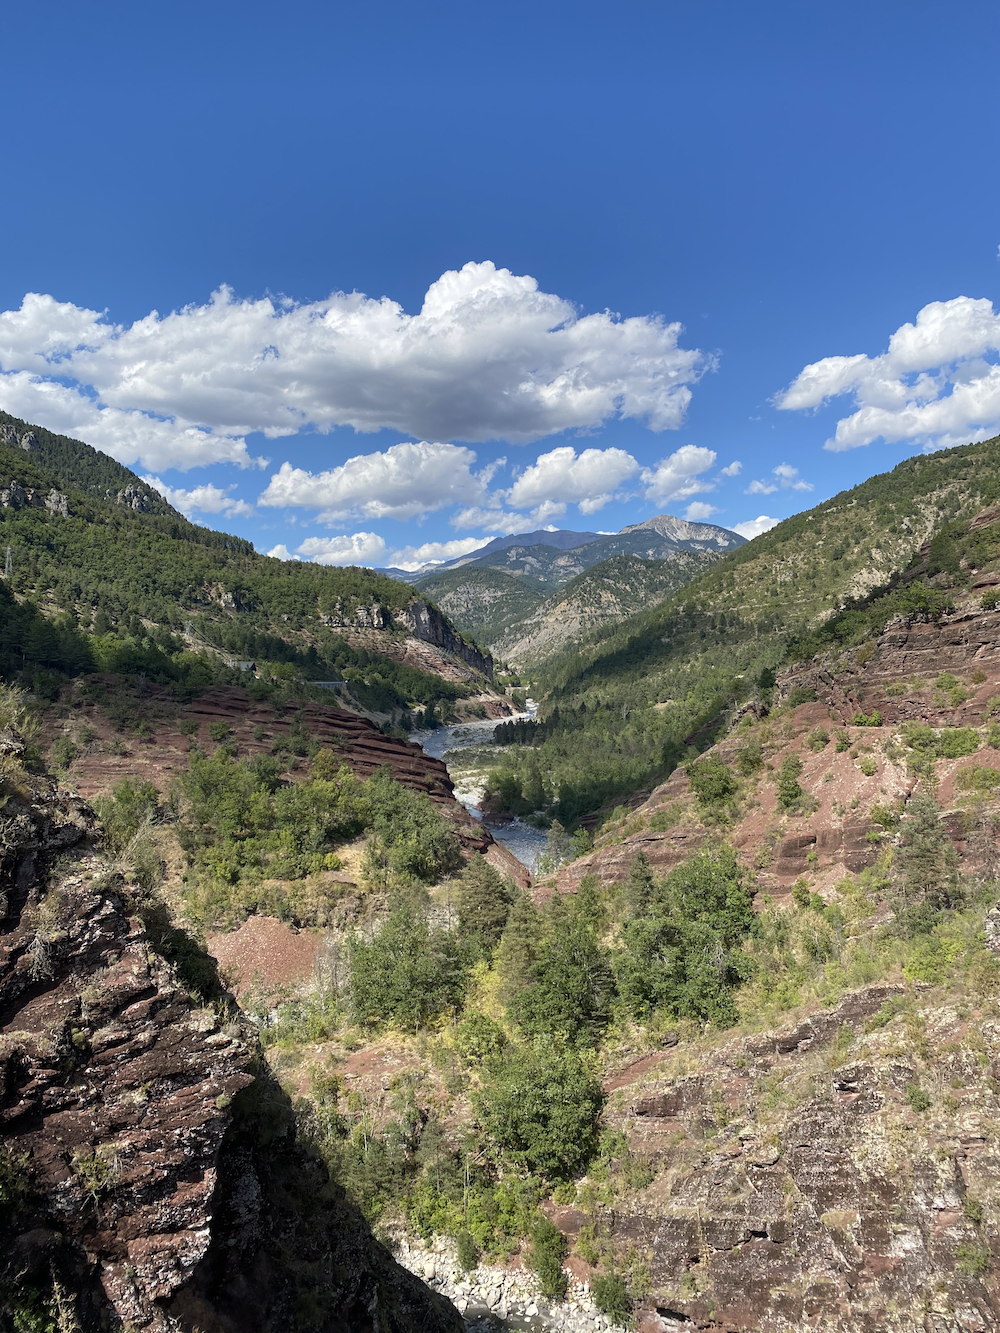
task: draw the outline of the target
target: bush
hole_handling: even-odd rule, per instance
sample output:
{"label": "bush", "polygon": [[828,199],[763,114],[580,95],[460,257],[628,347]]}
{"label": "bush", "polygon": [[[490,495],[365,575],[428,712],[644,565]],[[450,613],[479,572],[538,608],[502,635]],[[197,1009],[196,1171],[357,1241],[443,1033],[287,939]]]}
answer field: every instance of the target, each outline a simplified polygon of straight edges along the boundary
{"label": "bush", "polygon": [[479,1264],[480,1252],[470,1232],[464,1228],[456,1235],[457,1259],[460,1267],[466,1272],[475,1271]]}
{"label": "bush", "polygon": [[736,762],[738,770],[742,776],[749,777],[763,767],[764,761],[761,742],[757,737],[751,737],[736,751]]}
{"label": "bush", "polygon": [[527,1256],[528,1262],[537,1275],[542,1295],[551,1300],[562,1300],[566,1294],[568,1279],[562,1265],[567,1251],[566,1239],[550,1220],[542,1216],[533,1226],[531,1232],[532,1244]]}
{"label": "bush", "polygon": [[992,1269],[992,1254],[989,1246],[981,1242],[967,1241],[959,1244],[956,1250],[956,1255],[959,1267],[964,1274],[971,1277],[985,1277]]}
{"label": "bush", "polygon": [[907,1086],[906,1093],[907,1100],[914,1111],[921,1113],[926,1111],[930,1108],[931,1102],[929,1094],[918,1085],[912,1084]]}
{"label": "bush", "polygon": [[960,770],[956,776],[956,785],[959,790],[984,792],[989,791],[1000,785],[1000,770],[987,766],[969,765]]}
{"label": "bush", "polygon": [[632,1306],[624,1279],[616,1274],[601,1274],[595,1276],[590,1283],[591,1296],[598,1309],[616,1324],[626,1324],[631,1314]]}
{"label": "bush", "polygon": [[790,809],[800,801],[804,794],[798,780],[803,768],[802,761],[796,756],[790,756],[782,763],[777,781],[777,792],[778,802],[784,809]]}
{"label": "bush", "polygon": [[52,760],[58,769],[67,769],[80,752],[78,747],[68,737],[62,736],[56,739],[51,748]]}
{"label": "bush", "polygon": [[508,1047],[503,1060],[492,1062],[474,1104],[487,1135],[510,1163],[554,1181],[569,1178],[583,1171],[598,1145],[598,1124],[604,1100],[600,1084],[574,1049],[556,1039],[541,1036],[531,1043]]}
{"label": "bush", "polygon": [[882,727],[882,714],[877,710],[873,710],[871,714],[866,714],[863,712],[859,712],[854,715],[852,722],[853,726],[868,727]]}
{"label": "bush", "polygon": [[692,789],[700,804],[708,806],[726,801],[737,792],[737,783],[725,762],[719,756],[710,756],[694,762],[686,767]]}
{"label": "bush", "polygon": [[785,702],[789,708],[794,708],[803,704],[816,701],[817,695],[815,689],[801,687],[797,687],[790,691]]}
{"label": "bush", "polygon": [[817,753],[825,749],[829,743],[830,737],[828,732],[823,727],[817,727],[807,737],[806,744],[811,751]]}

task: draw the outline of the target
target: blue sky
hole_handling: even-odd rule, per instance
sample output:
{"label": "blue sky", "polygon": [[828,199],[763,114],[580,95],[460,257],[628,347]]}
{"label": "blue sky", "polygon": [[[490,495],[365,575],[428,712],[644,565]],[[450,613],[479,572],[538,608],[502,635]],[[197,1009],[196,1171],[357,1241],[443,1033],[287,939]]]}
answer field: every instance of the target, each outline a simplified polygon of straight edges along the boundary
{"label": "blue sky", "polygon": [[727,526],[784,517],[920,450],[1000,432],[997,118],[994,67],[1000,18],[995,5],[747,3],[264,4],[112,4],[22,6],[5,21],[5,206],[0,215],[0,407],[103,447],[160,484],[198,520],[311,559],[415,562],[520,526],[614,530],[658,512],[705,514]]}

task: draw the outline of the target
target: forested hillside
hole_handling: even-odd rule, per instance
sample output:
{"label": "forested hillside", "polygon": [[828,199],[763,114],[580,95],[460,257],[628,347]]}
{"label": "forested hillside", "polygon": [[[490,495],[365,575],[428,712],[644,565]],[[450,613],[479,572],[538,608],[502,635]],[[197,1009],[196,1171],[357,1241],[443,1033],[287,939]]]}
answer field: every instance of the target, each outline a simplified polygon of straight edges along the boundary
{"label": "forested hillside", "polygon": [[[412,588],[364,568],[326,568],[305,562],[284,562],[259,555],[248,541],[190,523],[131,472],[87,446],[7,417],[0,447],[0,568],[6,567],[1,596],[16,599],[0,628],[0,670],[44,691],[52,688],[53,674],[99,669],[138,672],[191,687],[229,680],[227,658],[258,661],[263,675],[288,669],[309,679],[351,678],[364,706],[383,712],[461,696],[465,686],[425,667],[405,663],[398,643],[413,626],[404,614],[415,598]],[[442,620],[438,637],[452,632]]]}
{"label": "forested hillside", "polygon": [[[892,590],[923,544],[959,517],[969,517],[1000,494],[1000,441],[993,440],[915,458],[783,523],[718,562],[656,608],[598,632],[546,662],[536,674],[535,694],[544,700],[538,727],[517,733],[526,742],[493,784],[499,804],[515,802],[512,794],[543,783],[550,809],[564,823],[661,781],[680,760],[708,744],[730,708],[753,693],[801,640],[831,620],[827,635],[860,641],[904,605],[935,601],[940,572],[933,562],[903,591]],[[864,617],[837,615],[851,606],[871,607]],[[948,578],[965,578],[960,569]]]}
{"label": "forested hillside", "polygon": [[708,562],[704,553],[679,550],[669,559],[648,559],[633,555],[615,555],[594,565],[542,601],[491,642],[498,656],[520,669],[538,665],[607,626],[616,624],[641,611],[651,609],[700,573]]}
{"label": "forested hillside", "polygon": [[461,631],[468,634],[485,647],[491,648],[498,638],[520,625],[535,609],[541,601],[541,594],[506,572],[476,565],[470,565],[425,575],[416,584],[420,591],[435,601]]}

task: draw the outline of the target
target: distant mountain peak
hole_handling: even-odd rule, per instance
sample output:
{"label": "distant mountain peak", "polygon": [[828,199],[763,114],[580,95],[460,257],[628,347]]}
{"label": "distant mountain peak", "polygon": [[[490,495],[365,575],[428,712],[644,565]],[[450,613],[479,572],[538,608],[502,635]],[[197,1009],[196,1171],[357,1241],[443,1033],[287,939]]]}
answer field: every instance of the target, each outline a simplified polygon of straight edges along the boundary
{"label": "distant mountain peak", "polygon": [[726,548],[743,545],[746,540],[730,530],[715,524],[685,520],[669,514],[660,514],[652,517],[640,523],[624,527],[619,535],[650,529],[666,539],[682,542],[689,541],[714,542],[718,547]]}

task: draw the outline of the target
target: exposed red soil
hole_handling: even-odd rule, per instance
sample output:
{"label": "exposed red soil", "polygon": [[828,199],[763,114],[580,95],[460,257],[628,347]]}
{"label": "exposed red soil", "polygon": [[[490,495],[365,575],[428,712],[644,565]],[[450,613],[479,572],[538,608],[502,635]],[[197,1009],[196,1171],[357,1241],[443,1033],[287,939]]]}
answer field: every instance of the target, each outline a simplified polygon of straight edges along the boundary
{"label": "exposed red soil", "polygon": [[[816,702],[804,703],[774,723],[776,742],[766,756],[772,773],[762,773],[741,818],[726,834],[748,861],[756,855],[759,886],[781,900],[796,880],[805,874],[814,890],[825,894],[846,873],[858,873],[879,857],[879,830],[869,817],[873,804],[902,807],[918,784],[902,751],[892,760],[883,751],[903,722],[916,721],[935,726],[981,727],[988,719],[988,701],[1000,694],[1000,612],[981,610],[973,593],[955,615],[937,623],[892,622],[868,652],[848,654],[838,665],[821,659],[781,674],[778,696],[787,698],[794,689],[815,690]],[[603,845],[559,871],[555,878],[534,887],[540,901],[553,892],[574,892],[585,875],[595,872],[605,884],[623,881],[636,854],[642,850],[657,873],[667,873],[694,854],[716,831],[701,823],[686,772],[679,768],[636,810],[632,818],[643,826]],[[946,822],[960,857],[967,851],[961,809],[948,809],[963,797],[956,787],[957,772],[971,764],[1000,770],[1000,752],[984,745],[972,756],[936,763],[937,798],[947,812]],[[786,813],[779,807],[774,777],[784,760],[793,756],[802,761],[801,786],[817,806],[807,814]],[[814,752],[806,741],[815,728],[849,735],[850,749],[838,752],[833,741]],[[933,682],[946,670],[963,682],[971,697],[956,705]],[[664,832],[648,828],[649,818],[670,807],[681,813],[678,823]],[[732,763],[744,737],[733,733],[709,751]],[[878,711],[883,719],[880,727],[853,726],[854,717]],[[875,773],[865,775],[860,762],[865,757],[874,762]],[[771,843],[773,852],[761,859],[761,849]]]}
{"label": "exposed red soil", "polygon": [[216,960],[227,983],[238,997],[257,987],[269,992],[284,988],[292,989],[310,980],[314,974],[316,955],[322,944],[321,932],[310,930],[297,931],[274,917],[252,916],[236,930],[228,933],[210,932],[206,939],[206,947]]}

